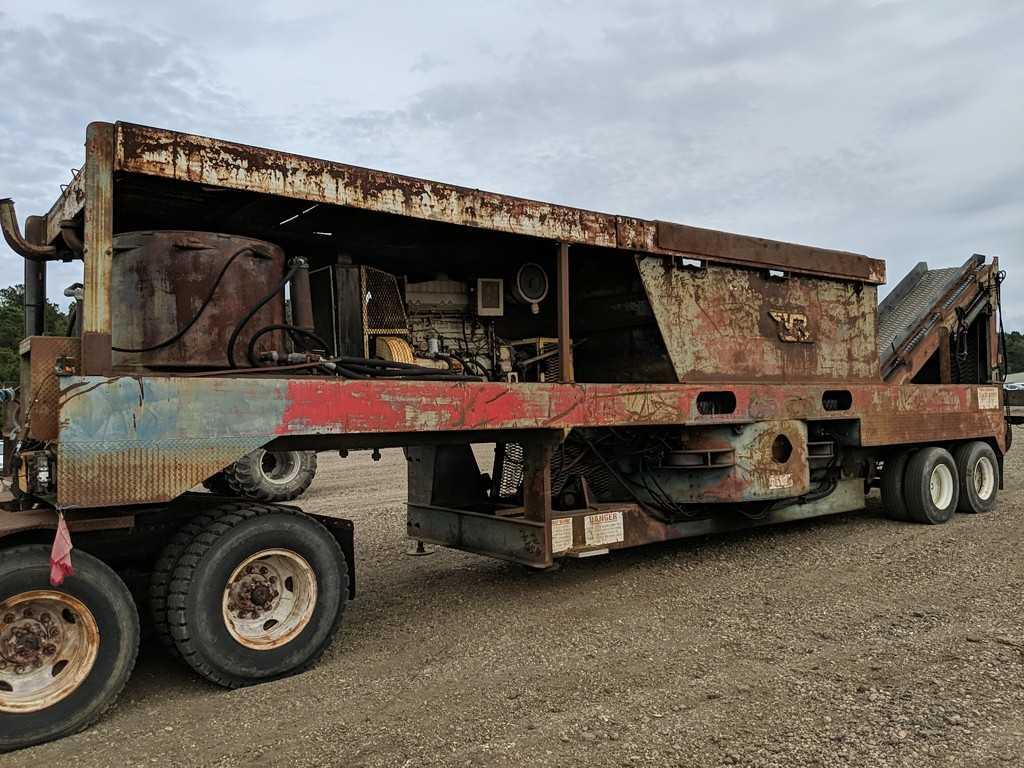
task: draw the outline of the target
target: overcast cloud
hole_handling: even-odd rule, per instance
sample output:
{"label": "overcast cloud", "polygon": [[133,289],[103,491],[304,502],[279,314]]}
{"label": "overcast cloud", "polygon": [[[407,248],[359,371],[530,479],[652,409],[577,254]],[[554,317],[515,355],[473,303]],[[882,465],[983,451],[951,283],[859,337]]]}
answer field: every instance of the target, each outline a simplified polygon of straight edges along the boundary
{"label": "overcast cloud", "polygon": [[[4,0],[0,14],[0,48],[7,98],[0,114],[0,195],[16,198],[20,216],[46,211],[81,160],[85,125],[92,120],[126,120],[214,136],[566,204],[852,250],[888,260],[891,286],[919,259],[946,266],[961,263],[974,252],[998,255],[1010,276],[1003,289],[1007,328],[1024,327],[1024,2],[928,2],[800,1],[765,3],[644,0],[630,3],[538,2],[248,2],[211,11],[207,2],[146,3],[93,0],[87,3]],[[0,245],[0,284],[21,282],[21,260]],[[74,265],[51,267],[50,298],[79,275]]]}

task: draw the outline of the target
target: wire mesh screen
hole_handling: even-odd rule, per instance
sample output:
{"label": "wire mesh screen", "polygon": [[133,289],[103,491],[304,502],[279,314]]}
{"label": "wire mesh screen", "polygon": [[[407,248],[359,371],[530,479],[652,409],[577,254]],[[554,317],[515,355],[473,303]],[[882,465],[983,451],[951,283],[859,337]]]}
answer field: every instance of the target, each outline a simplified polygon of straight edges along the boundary
{"label": "wire mesh screen", "polygon": [[[556,353],[547,358],[542,361],[542,368],[544,381],[549,382],[557,382],[561,380],[561,372],[560,355]],[[558,343],[547,343],[542,346],[541,352],[546,353],[558,350]]]}
{"label": "wire mesh screen", "polygon": [[365,267],[363,277],[364,317],[364,327],[366,335],[389,334],[408,334],[408,321],[397,279],[394,275],[371,267]]}
{"label": "wire mesh screen", "polygon": [[505,443],[500,445],[496,455],[495,478],[496,476],[495,488],[498,499],[509,500],[517,497],[521,489],[524,471],[525,453],[523,446],[517,443]]}
{"label": "wire mesh screen", "polygon": [[[599,499],[613,496],[622,488],[614,476],[593,454],[585,445],[567,440],[553,454],[551,465],[552,494],[557,497],[575,479],[581,477],[585,478],[592,493]],[[498,498],[502,500],[513,500],[520,496],[524,474],[525,452],[522,445],[515,443],[505,443],[497,453],[495,470],[496,482],[495,486]]]}

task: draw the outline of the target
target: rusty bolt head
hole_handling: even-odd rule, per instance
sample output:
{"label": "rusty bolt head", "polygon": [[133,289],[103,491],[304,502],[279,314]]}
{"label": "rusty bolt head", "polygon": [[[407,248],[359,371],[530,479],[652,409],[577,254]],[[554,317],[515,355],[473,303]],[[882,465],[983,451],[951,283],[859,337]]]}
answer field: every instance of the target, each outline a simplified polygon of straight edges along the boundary
{"label": "rusty bolt head", "polygon": [[24,674],[27,670],[26,666],[19,664],[14,667],[14,673],[18,675]]}
{"label": "rusty bolt head", "polygon": [[44,656],[51,656],[55,654],[57,650],[55,644],[47,644],[43,646],[42,652]]}
{"label": "rusty bolt head", "polygon": [[255,570],[253,565],[247,565],[243,572],[250,575],[254,573],[254,569]]}
{"label": "rusty bolt head", "polygon": [[269,577],[269,581],[272,585],[276,583],[278,579],[276,575],[271,574]]}
{"label": "rusty bolt head", "polygon": [[40,622],[44,625],[49,625],[52,619],[49,614],[45,613],[40,616]]}
{"label": "rusty bolt head", "polygon": [[56,626],[52,626],[47,633],[50,638],[55,638],[59,636],[59,630]]}
{"label": "rusty bolt head", "polygon": [[22,614],[24,618],[33,618],[33,613],[31,607],[27,607],[23,610]]}
{"label": "rusty bolt head", "polygon": [[265,566],[261,566],[259,569],[259,573],[262,575],[266,575],[269,573],[269,569]]}
{"label": "rusty bolt head", "polygon": [[16,617],[13,613],[6,613],[3,618],[3,622],[8,624],[14,622]]}

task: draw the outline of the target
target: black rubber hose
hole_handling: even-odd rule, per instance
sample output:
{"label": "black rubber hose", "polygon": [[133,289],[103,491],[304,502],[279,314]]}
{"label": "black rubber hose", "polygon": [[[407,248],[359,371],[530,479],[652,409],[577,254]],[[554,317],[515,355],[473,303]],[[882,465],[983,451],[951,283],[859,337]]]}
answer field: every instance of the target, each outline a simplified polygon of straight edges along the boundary
{"label": "black rubber hose", "polygon": [[259,310],[281,292],[294,275],[298,268],[297,266],[292,266],[274,289],[270,292],[247,313],[234,329],[229,339],[227,347],[227,357],[230,368],[237,368],[234,352],[234,348],[237,342],[238,338],[245,326]]}
{"label": "black rubber hose", "polygon": [[310,346],[298,340],[304,338],[318,344],[323,351],[327,352],[327,344],[323,339],[313,332],[296,326],[285,324],[274,324],[263,327],[251,336],[247,348],[247,358],[252,366],[258,366],[259,364],[256,358],[255,348],[258,341],[265,334],[278,330],[286,331],[296,345],[301,343],[308,352]]}
{"label": "black rubber hose", "polygon": [[171,337],[157,344],[140,348],[134,348],[112,347],[113,351],[129,353],[140,353],[154,351],[169,346],[182,338],[198,320],[209,305],[226,272],[236,258],[247,252],[256,253],[252,248],[247,246],[238,250],[226,261],[209,292],[196,313],[183,328]]}

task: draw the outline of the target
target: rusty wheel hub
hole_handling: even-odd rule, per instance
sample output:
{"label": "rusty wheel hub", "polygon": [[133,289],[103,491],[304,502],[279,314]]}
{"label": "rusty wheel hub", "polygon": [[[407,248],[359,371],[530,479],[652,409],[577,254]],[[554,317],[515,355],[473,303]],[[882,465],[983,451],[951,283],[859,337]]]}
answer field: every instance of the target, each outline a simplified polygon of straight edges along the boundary
{"label": "rusty wheel hub", "polygon": [[34,712],[50,706],[73,692],[89,674],[95,661],[99,644],[99,634],[95,619],[83,603],[67,594],[49,590],[38,590],[13,596],[0,604],[0,712]]}
{"label": "rusty wheel hub", "polygon": [[239,643],[257,650],[268,650],[282,646],[298,635],[308,624],[316,604],[317,582],[314,572],[305,559],[291,550],[279,549],[267,549],[250,556],[235,569],[225,589],[222,607],[225,624],[229,632]]}

